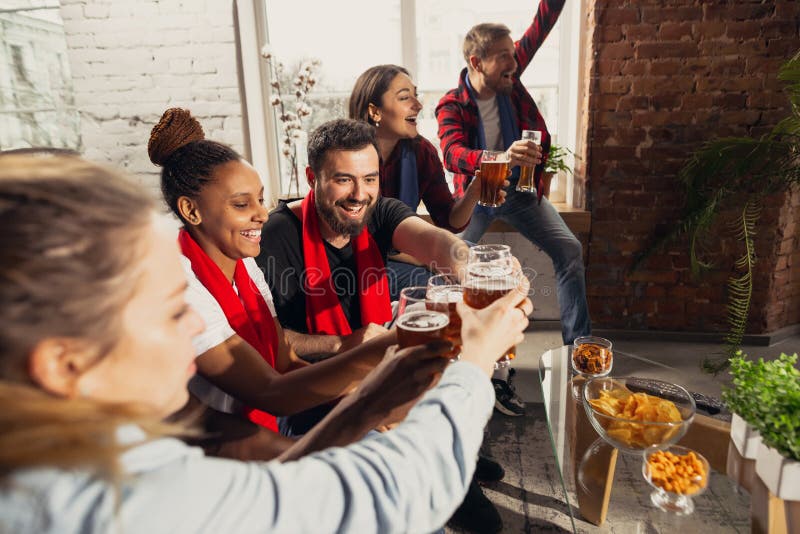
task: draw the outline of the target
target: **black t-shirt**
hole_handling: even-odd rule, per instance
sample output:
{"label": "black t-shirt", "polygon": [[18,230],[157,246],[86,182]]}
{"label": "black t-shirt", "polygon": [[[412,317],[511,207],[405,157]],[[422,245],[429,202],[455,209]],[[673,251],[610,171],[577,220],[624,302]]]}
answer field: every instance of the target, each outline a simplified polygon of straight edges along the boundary
{"label": "black t-shirt", "polygon": [[[304,259],[302,245],[302,222],[284,202],[277,208],[271,212],[262,232],[261,252],[255,260],[264,273],[272,294],[279,321],[283,327],[307,334],[305,294],[303,288]],[[360,304],[357,294],[357,280],[355,259],[350,243],[339,249],[324,241],[334,287],[339,295],[343,312],[353,330],[361,328]],[[396,199],[380,196],[366,226],[380,251],[385,265],[388,252],[392,247],[392,237],[397,226],[405,219],[416,215],[407,205]]]}

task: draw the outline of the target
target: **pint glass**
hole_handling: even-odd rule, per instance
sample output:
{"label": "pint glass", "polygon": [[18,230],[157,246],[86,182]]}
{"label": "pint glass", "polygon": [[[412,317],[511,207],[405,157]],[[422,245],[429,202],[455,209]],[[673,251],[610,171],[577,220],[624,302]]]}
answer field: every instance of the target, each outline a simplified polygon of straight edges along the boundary
{"label": "pint glass", "polygon": [[457,281],[447,275],[437,275],[428,279],[426,308],[449,314],[449,322],[444,332],[444,338],[453,343],[453,350],[448,354],[451,359],[457,358],[461,350],[461,328],[462,322],[456,308],[457,303],[463,300],[463,288]]}
{"label": "pint glass", "polygon": [[[469,249],[469,256],[463,290],[463,298],[465,303],[473,308],[482,309],[518,287],[521,274],[514,266],[509,246],[505,245],[478,245]],[[508,366],[511,359],[515,358],[516,346],[511,346],[495,365],[496,368]]]}
{"label": "pint glass", "polygon": [[508,174],[509,162],[506,152],[483,150],[480,168],[481,174],[481,187],[479,205],[489,207],[495,207],[499,206],[499,193]]}
{"label": "pint glass", "polygon": [[[520,172],[516,190],[522,192],[536,192],[536,188],[534,182],[534,166],[520,166]],[[534,141],[533,142],[541,147],[542,132],[538,130],[523,130],[522,132],[521,139]]]}
{"label": "pint glass", "polygon": [[398,309],[398,316],[396,322],[399,347],[402,348],[424,344],[440,339],[445,339],[445,330],[449,323],[449,317],[447,313],[433,309],[428,309],[426,296],[427,287],[418,286],[405,288],[401,291]]}

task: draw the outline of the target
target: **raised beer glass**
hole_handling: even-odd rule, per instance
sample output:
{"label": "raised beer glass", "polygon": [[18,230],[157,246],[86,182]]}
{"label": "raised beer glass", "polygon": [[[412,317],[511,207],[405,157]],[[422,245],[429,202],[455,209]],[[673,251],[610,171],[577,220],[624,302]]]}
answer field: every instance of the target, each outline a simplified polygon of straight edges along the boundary
{"label": "raised beer glass", "polygon": [[460,353],[462,344],[461,337],[461,319],[456,310],[457,303],[463,300],[463,288],[454,277],[443,274],[432,276],[427,282],[426,304],[427,308],[448,314],[449,322],[444,332],[444,338],[453,343],[453,348],[448,355],[451,359],[456,359]]}
{"label": "raised beer glass", "polygon": [[406,287],[401,291],[398,306],[398,316],[396,321],[398,341],[401,348],[425,344],[438,339],[445,339],[445,330],[450,321],[447,313],[433,309],[428,309],[427,302],[427,287],[423,286]]}
{"label": "raised beer glass", "polygon": [[[534,166],[520,166],[520,167],[519,179],[516,188],[517,191],[524,192],[536,192],[536,188],[534,182]],[[536,145],[541,146],[542,132],[538,130],[522,130],[521,140],[532,140]]]}
{"label": "raised beer glass", "polygon": [[[469,249],[468,262],[463,287],[463,298],[465,303],[474,309],[481,309],[486,307],[511,291],[517,289],[522,273],[515,267],[509,246],[505,245],[478,245]],[[506,353],[495,363],[495,368],[507,367],[515,356],[516,346],[511,346]]]}
{"label": "raised beer glass", "polygon": [[480,168],[480,177],[481,183],[480,198],[478,204],[487,207],[495,207],[499,206],[499,193],[508,174],[509,159],[506,153],[501,151],[497,151],[483,150]]}

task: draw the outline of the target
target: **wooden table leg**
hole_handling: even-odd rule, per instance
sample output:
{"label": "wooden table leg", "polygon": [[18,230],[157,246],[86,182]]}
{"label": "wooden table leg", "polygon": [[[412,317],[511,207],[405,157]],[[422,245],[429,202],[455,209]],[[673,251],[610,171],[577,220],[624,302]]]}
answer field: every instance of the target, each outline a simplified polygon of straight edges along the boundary
{"label": "wooden table leg", "polygon": [[753,477],[751,496],[751,532],[754,534],[787,534],[787,515],[784,508],[784,501],[772,495],[759,476]]}
{"label": "wooden table leg", "polygon": [[581,401],[573,397],[567,404],[567,421],[572,427],[570,434],[573,440],[570,449],[579,513],[587,521],[598,526],[605,522],[612,488],[618,451],[603,441],[591,425]]}

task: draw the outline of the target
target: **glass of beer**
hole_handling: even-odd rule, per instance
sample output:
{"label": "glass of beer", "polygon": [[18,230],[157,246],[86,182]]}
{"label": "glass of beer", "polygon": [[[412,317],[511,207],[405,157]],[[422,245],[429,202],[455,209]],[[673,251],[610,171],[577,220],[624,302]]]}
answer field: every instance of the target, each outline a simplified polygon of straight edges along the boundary
{"label": "glass of beer", "polygon": [[[520,172],[516,190],[522,192],[536,192],[536,188],[534,182],[534,166],[520,166]],[[541,146],[542,132],[538,130],[522,130],[521,140],[531,140],[537,145]]]}
{"label": "glass of beer", "polygon": [[400,348],[426,344],[434,340],[445,339],[445,330],[449,323],[449,316],[447,312],[428,308],[427,287],[423,286],[406,287],[401,292],[398,307],[398,316],[396,321],[398,341]]}
{"label": "glass of beer", "polygon": [[[514,264],[510,249],[507,245],[478,245],[469,249],[469,255],[465,278],[463,285],[463,298],[465,303],[476,310],[484,308],[518,287],[522,274]],[[507,367],[515,356],[516,346],[511,346],[495,365],[495,368]]]}
{"label": "glass of beer", "polygon": [[480,168],[481,189],[480,194],[479,205],[489,207],[495,207],[499,206],[499,193],[508,174],[509,164],[509,160],[506,152],[483,150]]}
{"label": "glass of beer", "polygon": [[448,355],[451,359],[457,359],[461,349],[461,319],[456,310],[457,303],[463,300],[463,289],[456,279],[447,275],[442,274],[431,277],[428,281],[426,297],[427,297],[426,305],[428,309],[444,312],[448,314],[449,321],[444,333],[444,338],[453,343],[453,348]]}

